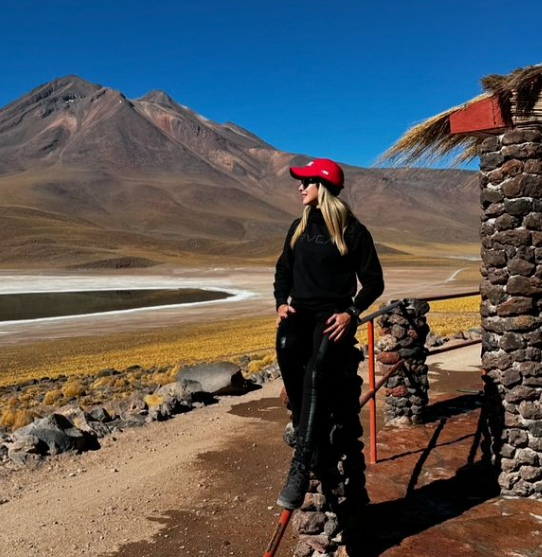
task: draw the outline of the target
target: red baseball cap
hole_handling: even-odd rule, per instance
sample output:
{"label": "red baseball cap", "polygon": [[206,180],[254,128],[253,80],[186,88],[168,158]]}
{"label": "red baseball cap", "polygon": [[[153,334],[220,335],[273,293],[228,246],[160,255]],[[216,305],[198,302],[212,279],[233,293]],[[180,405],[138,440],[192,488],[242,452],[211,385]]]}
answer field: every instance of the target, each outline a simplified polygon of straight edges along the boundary
{"label": "red baseball cap", "polygon": [[290,167],[290,173],[292,177],[296,179],[309,178],[320,178],[325,182],[327,182],[341,190],[344,186],[344,174],[342,168],[332,160],[323,158],[318,158],[309,162],[303,167]]}

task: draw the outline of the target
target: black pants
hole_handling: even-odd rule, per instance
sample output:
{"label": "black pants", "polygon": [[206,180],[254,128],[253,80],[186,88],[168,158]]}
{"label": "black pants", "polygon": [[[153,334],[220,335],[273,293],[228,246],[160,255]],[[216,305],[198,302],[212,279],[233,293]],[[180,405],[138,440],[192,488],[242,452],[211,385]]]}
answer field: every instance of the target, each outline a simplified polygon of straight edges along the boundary
{"label": "black pants", "polygon": [[308,466],[312,467],[316,464],[319,428],[322,419],[329,410],[329,397],[332,396],[334,377],[341,373],[351,353],[349,349],[357,342],[354,336],[358,325],[352,319],[348,329],[338,341],[328,339],[330,333],[323,333],[330,325],[325,322],[335,312],[329,311],[315,312],[296,308],[296,313],[289,313],[287,317],[280,322],[277,332],[276,344],[277,358],[293,415],[293,424],[298,428],[295,458],[301,460]]}

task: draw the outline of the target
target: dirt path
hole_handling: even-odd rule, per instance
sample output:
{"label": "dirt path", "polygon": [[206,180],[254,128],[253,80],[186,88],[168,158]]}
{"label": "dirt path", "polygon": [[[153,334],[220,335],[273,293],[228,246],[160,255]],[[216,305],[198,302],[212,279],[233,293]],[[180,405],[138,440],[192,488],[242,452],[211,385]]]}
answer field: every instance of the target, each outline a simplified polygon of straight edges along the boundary
{"label": "dirt path", "polygon": [[[12,557],[48,556],[139,557],[258,555],[265,547],[279,515],[275,500],[289,462],[290,451],[281,439],[287,416],[278,398],[283,383],[278,380],[240,398],[223,398],[219,403],[177,416],[168,422],[154,423],[103,439],[101,450],[80,455],[60,455],[49,459],[37,470],[0,470],[0,513],[0,554]],[[476,346],[431,357],[432,396],[459,388],[477,389],[480,384],[477,362],[480,348]],[[291,531],[284,541],[283,555],[287,555],[292,543]],[[379,391],[379,406],[382,410],[383,391]],[[361,417],[367,429],[367,411]],[[382,415],[377,423],[382,426]]]}
{"label": "dirt path", "polygon": [[[232,546],[225,555],[246,555],[237,549],[236,535],[249,536],[258,552],[272,530],[277,510],[274,503],[289,456],[289,451],[280,438],[287,416],[278,399],[281,382],[276,381],[239,399],[223,399],[218,403],[175,418],[165,423],[154,423],[104,439],[102,450],[77,456],[63,455],[49,459],[39,470],[3,471],[0,477],[2,500],[7,500],[0,508],[0,556],[8,546],[10,557],[49,556],[94,556],[110,554],[127,543],[131,544],[151,539],[167,526],[172,508],[177,519],[185,513],[192,518],[180,522],[188,529],[179,529],[190,552],[179,552],[180,543],[175,542],[176,555],[218,555],[215,545],[229,542]],[[207,521],[212,536],[190,541],[191,520]],[[248,512],[250,499],[257,493],[266,499],[256,512]],[[146,555],[144,542],[140,553],[124,548],[120,555]],[[262,399],[273,402],[260,412],[258,404]],[[265,443],[261,445],[256,440],[264,432]],[[204,554],[192,549],[198,542]],[[255,524],[260,528],[260,537],[255,536]]]}

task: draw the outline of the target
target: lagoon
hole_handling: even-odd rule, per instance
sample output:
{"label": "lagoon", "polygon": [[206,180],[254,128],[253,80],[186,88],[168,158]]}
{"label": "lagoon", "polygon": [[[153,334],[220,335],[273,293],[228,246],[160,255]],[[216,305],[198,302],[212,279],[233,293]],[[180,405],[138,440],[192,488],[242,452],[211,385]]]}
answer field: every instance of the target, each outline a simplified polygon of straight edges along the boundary
{"label": "lagoon", "polygon": [[47,318],[121,311],[140,308],[168,306],[225,299],[231,296],[229,293],[215,290],[205,290],[194,288],[180,288],[176,289],[134,289],[112,290],[95,290],[68,292],[13,293],[0,295],[0,322],[9,321],[20,321]]}

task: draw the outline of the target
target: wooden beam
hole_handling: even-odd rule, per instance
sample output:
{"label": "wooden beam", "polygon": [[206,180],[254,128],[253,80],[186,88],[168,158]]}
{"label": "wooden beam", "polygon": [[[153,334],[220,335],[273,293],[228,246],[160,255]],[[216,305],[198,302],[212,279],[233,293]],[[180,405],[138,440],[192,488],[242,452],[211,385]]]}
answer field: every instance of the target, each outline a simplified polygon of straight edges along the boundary
{"label": "wooden beam", "polygon": [[451,134],[461,133],[482,132],[495,133],[507,127],[506,122],[501,110],[500,105],[496,96],[492,96],[472,103],[465,108],[452,113],[449,118]]}

